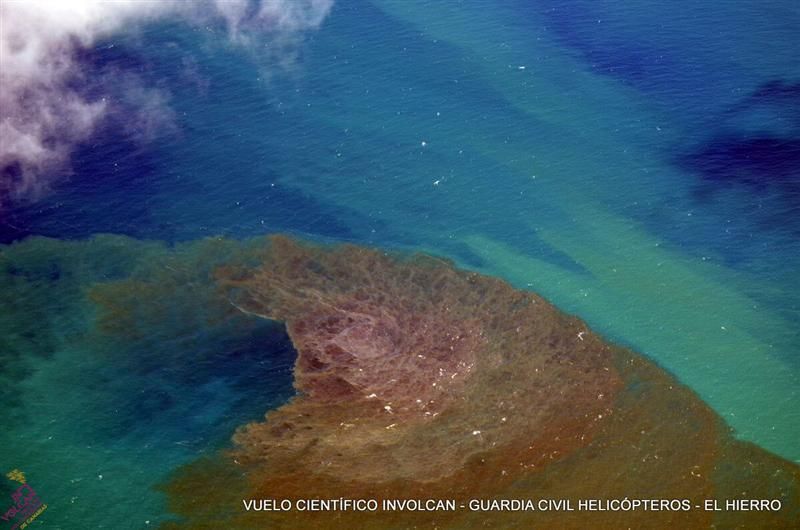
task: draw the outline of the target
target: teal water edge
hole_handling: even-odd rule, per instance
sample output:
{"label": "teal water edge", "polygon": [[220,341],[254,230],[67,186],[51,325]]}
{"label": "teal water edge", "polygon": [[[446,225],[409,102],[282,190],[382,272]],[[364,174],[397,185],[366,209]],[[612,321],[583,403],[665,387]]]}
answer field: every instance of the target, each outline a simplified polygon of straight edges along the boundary
{"label": "teal water edge", "polygon": [[[65,528],[144,528],[170,518],[159,486],[182,464],[228,444],[234,429],[290,399],[294,351],[281,325],[197,303],[214,290],[212,270],[264,234],[282,232],[319,241],[361,243],[388,249],[429,252],[539,293],[608,338],[649,356],[700,394],[742,438],[800,463],[800,303],[800,67],[795,54],[800,37],[800,13],[795,2],[710,2],[680,10],[647,2],[340,0],[319,26],[291,44],[291,60],[231,41],[221,30],[160,19],[103,37],[82,58],[88,73],[128,73],[160,94],[158,130],[148,141],[131,140],[111,124],[73,152],[71,168],[48,195],[0,212],[0,314],[1,472],[21,468],[50,508],[35,524]],[[130,311],[119,317],[128,334],[101,329],[102,305],[116,281],[133,278],[152,292],[159,318]],[[191,269],[171,270],[190,255]]]}

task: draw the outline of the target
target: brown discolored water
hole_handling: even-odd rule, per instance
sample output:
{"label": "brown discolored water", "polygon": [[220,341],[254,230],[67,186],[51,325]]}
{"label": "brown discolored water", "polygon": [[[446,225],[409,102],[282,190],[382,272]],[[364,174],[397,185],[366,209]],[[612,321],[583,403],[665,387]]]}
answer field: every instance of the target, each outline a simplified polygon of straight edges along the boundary
{"label": "brown discolored water", "polygon": [[[259,249],[260,265],[220,267],[215,272],[221,296],[241,311],[284,322],[298,353],[294,374],[298,395],[285,405],[267,414],[265,421],[242,426],[235,435],[233,450],[202,458],[180,470],[166,487],[172,510],[185,518],[167,528],[531,528],[716,527],[795,528],[800,498],[798,467],[751,444],[735,440],[725,422],[690,390],[646,358],[603,341],[579,319],[563,314],[536,294],[518,291],[501,280],[454,268],[451,263],[424,255],[396,256],[356,246],[319,247],[275,236],[266,250]],[[315,498],[454,499],[460,506],[472,499],[569,499],[574,511],[473,511],[464,507],[451,512],[351,512],[245,511],[242,499],[311,499]],[[676,499],[690,502],[690,510],[577,510],[586,499]],[[702,508],[706,499],[780,499],[781,511],[708,511]]]}

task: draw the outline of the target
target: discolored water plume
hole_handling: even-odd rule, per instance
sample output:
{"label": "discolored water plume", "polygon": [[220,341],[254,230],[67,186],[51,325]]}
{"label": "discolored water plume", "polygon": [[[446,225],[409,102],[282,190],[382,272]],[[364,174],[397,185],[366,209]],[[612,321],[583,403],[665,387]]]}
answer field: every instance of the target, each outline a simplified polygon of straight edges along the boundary
{"label": "discolored water plume", "polygon": [[[356,246],[316,247],[275,236],[260,265],[218,268],[216,278],[232,304],[241,311],[284,322],[298,353],[294,376],[298,397],[266,416],[266,421],[249,424],[235,433],[233,450],[184,467],[166,487],[173,511],[186,519],[167,527],[214,528],[402,528],[415,526],[525,528],[533,524],[560,528],[740,525],[790,527],[798,516],[798,466],[734,439],[725,424],[694,394],[646,359],[602,341],[578,319],[563,314],[535,294],[518,291],[500,280],[456,269],[450,263],[427,256],[392,256]],[[694,506],[706,499],[764,498],[782,500],[781,512],[639,511],[473,512],[465,508],[450,512],[245,512],[242,498],[446,498],[464,502],[477,498],[570,498],[577,511],[578,499],[689,499]]]}

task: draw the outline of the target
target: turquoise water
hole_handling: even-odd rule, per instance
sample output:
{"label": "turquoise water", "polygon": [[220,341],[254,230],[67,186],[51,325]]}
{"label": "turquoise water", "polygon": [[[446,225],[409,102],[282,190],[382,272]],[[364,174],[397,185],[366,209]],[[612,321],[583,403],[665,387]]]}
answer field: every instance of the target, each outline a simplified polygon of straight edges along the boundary
{"label": "turquoise water", "polygon": [[[93,285],[134,276],[183,285],[167,266],[203,253],[189,242],[212,235],[240,239],[285,231],[307,238],[431,252],[536,291],[612,339],[647,355],[693,388],[728,421],[739,437],[800,462],[800,345],[797,279],[800,261],[800,65],[794,56],[800,36],[800,11],[793,2],[717,2],[679,8],[647,2],[442,2],[341,0],[318,29],[304,35],[287,67],[255,49],[233,45],[222,33],[163,20],[107,37],[87,53],[84,67],[92,73],[127,72],[164,94],[165,106],[154,137],[145,142],[127,137],[118,115],[74,154],[71,175],[46,197],[2,212],[0,234],[7,244],[0,255],[0,380],[5,404],[0,442],[3,467],[24,469],[50,508],[40,521],[66,528],[141,528],[165,518],[164,500],[156,487],[179,465],[225,444],[235,428],[290,398],[293,351],[279,326],[247,320],[211,324],[193,296],[163,299],[169,318],[154,322],[143,317],[140,336],[111,338],[97,331],[97,308],[87,296]],[[213,263],[190,258],[189,275],[203,297]],[[223,248],[207,254],[219,259],[233,251]]]}

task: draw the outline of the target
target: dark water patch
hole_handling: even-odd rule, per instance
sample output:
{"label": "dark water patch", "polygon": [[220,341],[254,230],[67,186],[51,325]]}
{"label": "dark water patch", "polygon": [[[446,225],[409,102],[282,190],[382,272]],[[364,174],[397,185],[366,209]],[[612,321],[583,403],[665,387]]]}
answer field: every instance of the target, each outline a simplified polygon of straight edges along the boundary
{"label": "dark water patch", "polygon": [[756,122],[760,127],[776,127],[784,123],[793,128],[800,127],[800,83],[787,79],[776,79],[765,82],[752,91],[750,95],[741,99],[738,103],[733,104],[722,116],[722,122],[734,122],[750,114],[754,114],[760,111],[773,111],[769,116],[775,120]]}
{"label": "dark water patch", "polygon": [[[566,2],[547,1],[535,4],[518,3],[518,8],[521,12],[532,11],[546,22],[545,30],[567,48],[575,51],[594,72],[612,77],[628,85],[644,91],[663,92],[665,80],[670,80],[669,90],[688,91],[689,87],[680,85],[682,81],[696,86],[701,82],[704,51],[682,46],[670,25],[688,23],[688,19],[681,22],[681,14],[669,13],[671,20],[665,21],[659,17],[665,13],[629,6],[616,5],[612,2],[586,2],[582,0],[571,0]],[[641,24],[635,24],[631,19],[638,19]]]}
{"label": "dark water patch", "polygon": [[732,207],[741,209],[750,227],[768,233],[793,237],[800,233],[800,222],[795,214],[800,205],[800,109],[800,85],[784,80],[774,80],[763,84],[722,112],[713,123],[709,123],[708,133],[676,152],[673,160],[680,168],[697,177],[697,181],[692,188],[693,197],[697,204],[705,208],[715,209],[721,192],[737,191],[744,202]]}
{"label": "dark water patch", "polygon": [[685,5],[678,10],[667,4],[627,2],[572,0],[558,2],[546,0],[542,2],[514,2],[522,21],[529,12],[537,20],[545,20],[547,33],[568,50],[572,50],[593,71],[644,92],[652,102],[686,126],[696,128],[723,109],[740,95],[763,83],[763,75],[782,77],[797,74],[794,46],[797,32],[797,15],[794,3],[789,1],[774,2],[766,12],[753,2],[715,2],[713,7],[703,4]]}
{"label": "dark water patch", "polygon": [[800,179],[800,84],[781,79],[766,82],[757,87],[749,94],[734,102],[708,122],[705,133],[676,154],[679,165],[712,181],[739,183],[754,187],[761,187],[774,184],[781,186],[796,186]]}
{"label": "dark water patch", "polygon": [[773,185],[788,197],[796,199],[800,180],[800,84],[784,80],[773,80],[763,84],[716,116],[714,122],[709,124],[709,133],[678,156],[678,162],[683,168],[700,175],[708,181],[724,184],[742,184],[756,191],[764,192]]}
{"label": "dark water patch", "polygon": [[700,204],[712,204],[720,191],[733,187],[741,188],[747,192],[749,200],[753,200],[753,207],[747,214],[751,221],[751,225],[767,232],[779,232],[800,235],[800,225],[795,214],[800,205],[800,138],[779,138],[766,136],[757,138],[743,137],[714,138],[698,152],[683,158],[682,165],[703,179],[693,188],[693,197]]}
{"label": "dark water patch", "polygon": [[770,186],[782,187],[787,196],[800,200],[800,138],[784,138],[767,136],[755,137],[744,136],[714,138],[698,152],[684,159],[684,164],[702,175],[705,179],[719,183],[738,183],[746,185],[756,191],[764,192]]}

